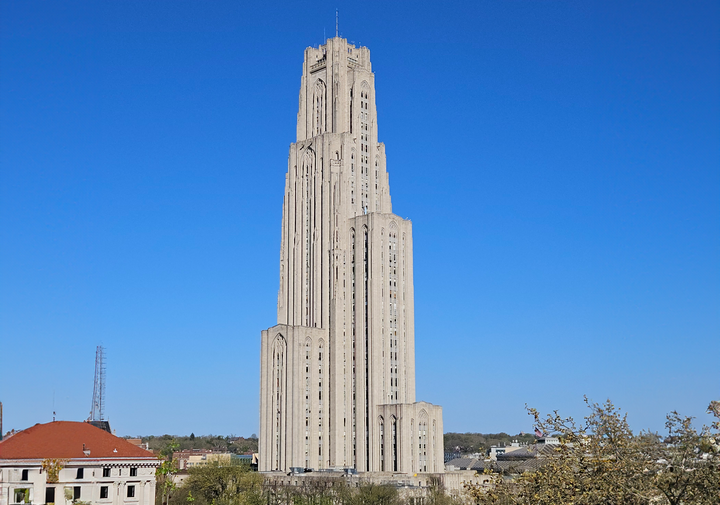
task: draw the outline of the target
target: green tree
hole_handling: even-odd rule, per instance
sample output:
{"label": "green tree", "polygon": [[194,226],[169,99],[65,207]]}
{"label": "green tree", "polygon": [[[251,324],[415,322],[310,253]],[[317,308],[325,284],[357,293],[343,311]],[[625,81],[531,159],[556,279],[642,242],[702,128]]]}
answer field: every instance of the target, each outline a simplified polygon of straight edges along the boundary
{"label": "green tree", "polygon": [[174,476],[178,473],[177,463],[173,458],[173,453],[178,449],[179,445],[174,439],[171,439],[160,452],[160,459],[164,460],[156,470],[156,503],[160,500],[159,505],[167,505],[170,498],[176,487]]}
{"label": "green tree", "polygon": [[240,464],[221,465],[216,463],[189,468],[189,475],[182,487],[186,502],[192,501],[197,505],[263,505],[263,477],[256,472],[251,472],[248,465]]}
{"label": "green tree", "polygon": [[354,505],[397,505],[400,503],[400,499],[397,488],[387,485],[379,485],[367,484],[359,487],[358,492],[353,501]]}

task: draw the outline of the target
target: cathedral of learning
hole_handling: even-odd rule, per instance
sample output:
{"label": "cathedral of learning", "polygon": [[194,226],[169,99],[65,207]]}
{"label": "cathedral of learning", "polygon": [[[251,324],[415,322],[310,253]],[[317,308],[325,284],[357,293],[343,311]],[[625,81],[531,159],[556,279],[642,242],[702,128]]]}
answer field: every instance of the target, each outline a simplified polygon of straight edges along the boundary
{"label": "cathedral of learning", "polygon": [[379,142],[374,78],[369,50],[336,36],[318,48],[306,48],[300,89],[296,142],[290,145],[283,206],[277,324],[261,333],[260,471],[289,472],[291,468],[328,469],[414,474],[444,472],[442,407],[415,399],[415,378],[413,258],[412,223],[393,214],[384,145]]}

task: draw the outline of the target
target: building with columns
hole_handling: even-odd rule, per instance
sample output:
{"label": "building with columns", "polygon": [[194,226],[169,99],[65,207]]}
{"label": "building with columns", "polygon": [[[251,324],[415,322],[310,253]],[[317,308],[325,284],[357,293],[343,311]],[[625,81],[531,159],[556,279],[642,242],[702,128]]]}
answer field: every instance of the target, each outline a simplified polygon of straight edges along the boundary
{"label": "building with columns", "polygon": [[291,144],[284,192],[280,262],[280,282],[277,305],[277,325],[261,333],[260,471],[287,471],[293,467],[320,469],[354,468],[361,472],[439,473],[443,471],[443,431],[441,407],[415,400],[413,252],[412,223],[392,213],[384,144],[379,143],[374,81],[369,49],[355,46],[336,36],[318,48],[306,48],[300,90],[296,142]]}

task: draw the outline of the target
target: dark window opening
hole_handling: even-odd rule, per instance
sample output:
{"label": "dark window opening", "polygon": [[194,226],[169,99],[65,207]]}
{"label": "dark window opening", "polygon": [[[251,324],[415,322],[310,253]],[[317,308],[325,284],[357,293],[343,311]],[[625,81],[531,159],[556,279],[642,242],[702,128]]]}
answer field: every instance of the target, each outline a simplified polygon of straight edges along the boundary
{"label": "dark window opening", "polygon": [[45,503],[47,504],[51,503],[55,503],[55,488],[53,487],[48,487],[46,488],[45,497]]}
{"label": "dark window opening", "polygon": [[100,491],[100,498],[103,499],[107,499],[109,496],[109,487],[107,486],[101,486]]}
{"label": "dark window opening", "polygon": [[135,495],[135,486],[133,485],[129,485],[127,488],[127,497],[130,498],[134,497]]}
{"label": "dark window opening", "polygon": [[79,500],[81,497],[81,487],[79,486],[75,486],[73,489],[73,499],[75,500]]}
{"label": "dark window opening", "polygon": [[28,503],[30,502],[29,498],[29,494],[30,490],[26,488],[16,488],[14,491],[14,503]]}
{"label": "dark window opening", "polygon": [[130,476],[137,476],[137,467],[131,467],[130,470]]}
{"label": "dark window opening", "polygon": [[111,470],[109,467],[105,467],[104,469],[103,467],[103,477],[110,477],[111,475]]}
{"label": "dark window opening", "polygon": [[27,481],[28,479],[29,470],[25,469],[22,470],[21,480],[23,481]]}

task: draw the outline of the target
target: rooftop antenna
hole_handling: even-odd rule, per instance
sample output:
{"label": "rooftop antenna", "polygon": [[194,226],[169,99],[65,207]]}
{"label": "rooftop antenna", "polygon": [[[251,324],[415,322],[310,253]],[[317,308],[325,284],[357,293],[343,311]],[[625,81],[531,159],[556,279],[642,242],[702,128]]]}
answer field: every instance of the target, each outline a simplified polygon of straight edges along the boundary
{"label": "rooftop antenna", "polygon": [[336,30],[335,37],[338,37],[339,35],[339,29],[338,31],[339,23],[339,15],[337,7],[336,9],[336,27],[335,25]]}
{"label": "rooftop antenna", "polygon": [[104,411],[105,381],[105,359],[104,348],[101,346],[97,346],[96,350],[95,371],[93,396],[90,420],[93,421],[98,421],[105,420]]}

